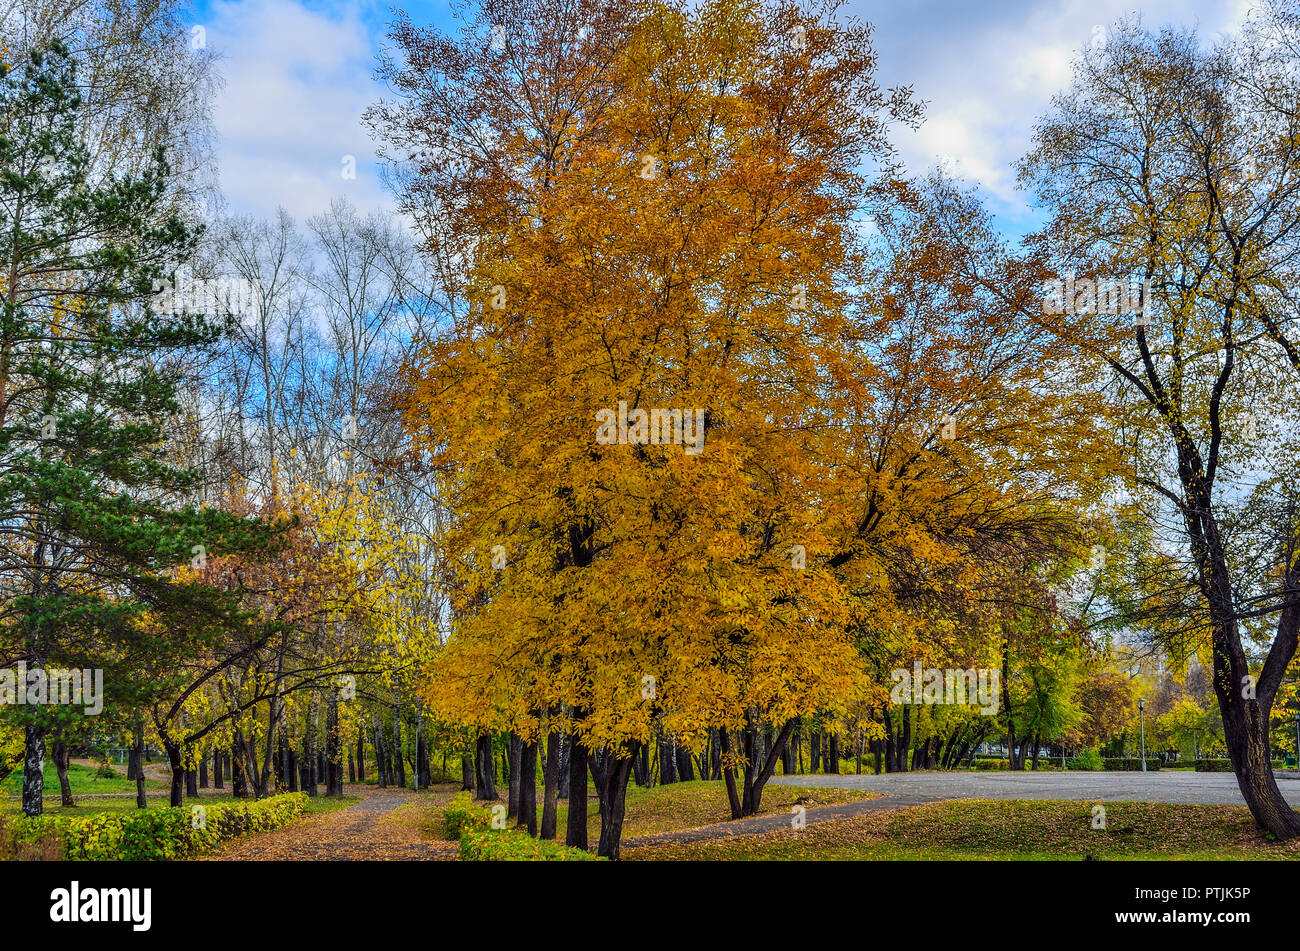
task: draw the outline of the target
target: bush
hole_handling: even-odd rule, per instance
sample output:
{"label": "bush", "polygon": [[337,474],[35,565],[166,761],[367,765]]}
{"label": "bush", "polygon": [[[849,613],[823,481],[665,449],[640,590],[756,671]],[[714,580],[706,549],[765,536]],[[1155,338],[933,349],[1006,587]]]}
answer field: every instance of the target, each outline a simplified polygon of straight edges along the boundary
{"label": "bush", "polygon": [[536,839],[524,832],[503,830],[465,831],[460,837],[460,859],[467,861],[593,861],[604,860],[582,849],[565,846],[553,841]]}
{"label": "bush", "polygon": [[1198,772],[1233,772],[1231,760],[1227,758],[1215,759],[1199,759],[1194,761],[1195,770]]}
{"label": "bush", "polygon": [[[1138,757],[1128,757],[1124,758],[1112,757],[1101,758],[1102,769],[1109,771],[1142,771],[1142,759]],[[1146,771],[1158,771],[1160,767],[1160,761],[1149,756],[1146,760]]]}
{"label": "bush", "polygon": [[96,771],[96,776],[100,778],[111,779],[119,779],[121,774],[111,765],[106,755],[101,761]]}
{"label": "bush", "polygon": [[1103,769],[1103,761],[1098,751],[1092,748],[1082,750],[1068,760],[1068,770],[1099,771]]}
{"label": "bush", "polygon": [[[989,757],[989,758],[975,758],[973,768],[978,771],[1006,771],[1010,769],[1008,760]],[[1040,756],[1037,769],[1039,772],[1052,769],[1054,765],[1049,757]],[[1032,758],[1027,758],[1024,763],[1024,771],[1029,772],[1034,771]]]}
{"label": "bush", "polygon": [[189,808],[161,808],[77,816],[44,815],[32,818],[19,817],[12,820],[5,837],[9,841],[0,843],[0,854],[42,848],[42,843],[58,842],[60,857],[69,860],[108,861],[170,860],[187,858],[206,852],[223,842],[247,834],[277,829],[303,813],[306,803],[306,794],[294,793],[257,801],[216,804],[204,807],[202,828],[195,828],[194,815]]}
{"label": "bush", "polygon": [[490,811],[474,801],[472,792],[462,791],[454,796],[444,811],[444,838],[454,841],[462,838],[462,833],[469,831],[490,830],[492,818]]}

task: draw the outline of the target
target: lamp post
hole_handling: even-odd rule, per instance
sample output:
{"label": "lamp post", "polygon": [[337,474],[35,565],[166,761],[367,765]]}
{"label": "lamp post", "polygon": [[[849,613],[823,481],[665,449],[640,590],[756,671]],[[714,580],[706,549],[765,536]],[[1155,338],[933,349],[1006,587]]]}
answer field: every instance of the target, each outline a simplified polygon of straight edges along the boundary
{"label": "lamp post", "polygon": [[1148,770],[1145,760],[1144,716],[1144,710],[1145,698],[1139,698],[1140,726],[1141,750],[1141,769],[1144,773]]}

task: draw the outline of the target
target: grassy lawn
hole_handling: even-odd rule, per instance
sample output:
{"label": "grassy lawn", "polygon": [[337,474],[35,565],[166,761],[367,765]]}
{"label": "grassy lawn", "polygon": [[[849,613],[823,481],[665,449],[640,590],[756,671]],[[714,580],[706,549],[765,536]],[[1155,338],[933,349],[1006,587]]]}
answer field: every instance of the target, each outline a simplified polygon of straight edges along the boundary
{"label": "grassy lawn", "polygon": [[[628,784],[623,835],[625,841],[636,836],[690,829],[730,820],[730,811],[724,782],[697,780],[647,788]],[[769,785],[764,792],[761,814],[788,812],[796,804],[810,808],[844,802],[876,798],[879,793],[843,788],[804,787]],[[593,795],[589,797],[588,833],[591,843],[597,841],[600,829],[599,806]],[[424,830],[442,837],[441,808],[428,816]],[[567,825],[568,804],[562,799],[558,806],[557,829],[561,838]],[[539,782],[538,793],[539,823],[541,807],[541,787]],[[498,790],[504,796],[507,790],[502,788]]]}
{"label": "grassy lawn", "polygon": [[624,850],[625,859],[640,860],[1081,860],[1087,855],[1096,859],[1283,860],[1300,858],[1300,842],[1277,846],[1263,838],[1245,807],[1140,803],[1106,803],[1106,829],[1092,829],[1092,802],[961,800],[887,811],[807,826],[804,830],[790,830],[686,844]]}
{"label": "grassy lawn", "polygon": [[[135,781],[125,779],[125,770],[114,767],[117,776],[112,778],[102,777],[98,775],[95,767],[73,762],[69,767],[69,780],[74,796],[126,793],[135,794]],[[21,768],[14,770],[0,782],[0,791],[4,804],[0,804],[0,809],[21,796],[22,772]],[[59,786],[57,772],[51,760],[47,758],[44,771],[45,788],[47,804],[51,798],[57,803],[59,796]],[[169,788],[167,783],[151,778],[146,778],[146,790],[165,790]]]}
{"label": "grassy lawn", "polygon": [[[70,807],[61,806],[57,774],[52,764],[47,762],[45,773],[45,811],[50,814],[79,816],[136,809],[134,781],[126,781],[124,770],[115,778],[99,777],[95,767],[73,763],[69,766],[69,780],[77,805]],[[15,770],[0,783],[0,813],[19,811],[21,804],[21,770]],[[329,799],[319,796],[309,800],[306,809],[307,814],[336,811],[360,800],[358,796],[346,796],[341,799]],[[169,783],[151,778],[146,778],[146,794],[150,809],[166,807],[169,802]],[[199,799],[185,799],[186,806],[196,803],[207,805],[237,801],[226,786],[226,790],[201,789]]]}

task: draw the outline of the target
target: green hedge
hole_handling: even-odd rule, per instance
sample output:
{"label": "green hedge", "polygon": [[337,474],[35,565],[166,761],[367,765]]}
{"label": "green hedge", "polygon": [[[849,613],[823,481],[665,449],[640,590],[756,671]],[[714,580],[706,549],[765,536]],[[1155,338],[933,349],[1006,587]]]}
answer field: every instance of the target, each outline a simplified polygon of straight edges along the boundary
{"label": "green hedge", "polygon": [[491,816],[489,810],[475,802],[472,792],[462,791],[453,796],[444,813],[444,838],[453,841],[460,839],[464,831],[491,830]]}
{"label": "green hedge", "polygon": [[221,843],[245,834],[269,831],[281,827],[303,813],[307,798],[303,793],[291,793],[262,800],[206,805],[203,828],[196,828],[190,807],[172,807],[92,814],[88,816],[60,816],[16,817],[3,827],[7,842],[0,844],[0,854],[21,852],[43,842],[57,841],[64,859],[95,861],[184,859],[209,851]]}
{"label": "green hedge", "polygon": [[1199,759],[1194,761],[1194,767],[1197,772],[1233,772],[1232,764],[1230,759],[1224,758],[1222,759]]}
{"label": "green hedge", "polygon": [[[1009,771],[1009,763],[1007,759],[987,758],[976,758],[973,768],[978,771]],[[1043,771],[1055,768],[1055,764],[1049,758],[1040,756],[1037,771]],[[1024,763],[1024,771],[1033,771],[1031,758],[1027,758]]]}
{"label": "green hedge", "polygon": [[536,839],[524,832],[502,830],[466,831],[460,836],[460,859],[467,861],[595,861],[603,859],[584,850],[563,845],[553,841]]}
{"label": "green hedge", "polygon": [[[1102,769],[1109,771],[1142,771],[1142,759],[1138,757],[1127,757],[1123,758],[1111,757],[1102,757]],[[1147,772],[1160,770],[1160,760],[1148,756],[1146,760],[1146,768]]]}

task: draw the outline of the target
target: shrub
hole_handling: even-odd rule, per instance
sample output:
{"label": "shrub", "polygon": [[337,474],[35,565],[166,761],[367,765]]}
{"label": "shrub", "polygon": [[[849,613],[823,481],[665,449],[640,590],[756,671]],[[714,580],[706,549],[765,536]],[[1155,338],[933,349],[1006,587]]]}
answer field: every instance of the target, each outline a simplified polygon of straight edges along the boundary
{"label": "shrub", "polygon": [[108,861],[170,860],[187,858],[210,850],[221,843],[245,834],[275,830],[303,813],[307,797],[300,792],[257,801],[226,803],[204,806],[203,822],[195,823],[191,809],[171,807],[75,816],[48,815],[13,818],[7,838],[12,852],[42,848],[42,843],[58,842],[60,857],[69,860]]}
{"label": "shrub", "polygon": [[63,849],[61,841],[53,830],[47,830],[44,834],[27,837],[20,835],[22,818],[0,814],[0,861],[57,861],[63,857]]}
{"label": "shrub", "polygon": [[1070,770],[1093,771],[1099,771],[1103,769],[1103,761],[1098,751],[1092,747],[1081,751],[1068,760],[1068,766]]}
{"label": "shrub", "polygon": [[[1138,757],[1127,757],[1123,758],[1111,757],[1106,757],[1101,760],[1103,769],[1110,771],[1142,771],[1142,759]],[[1158,771],[1160,767],[1159,759],[1148,757],[1146,761],[1146,771]]]}
{"label": "shrub", "polygon": [[454,796],[444,811],[444,838],[454,841],[462,838],[462,832],[478,830],[490,830],[492,818],[490,811],[474,801],[472,792],[462,791]]}
{"label": "shrub", "polygon": [[120,774],[110,763],[106,755],[101,761],[96,771],[96,776],[100,778],[111,779],[120,778]]}
{"label": "shrub", "polygon": [[1201,772],[1233,772],[1231,760],[1227,758],[1221,759],[1199,759],[1194,761],[1196,771]]}
{"label": "shrub", "polygon": [[501,830],[465,831],[460,835],[460,859],[467,861],[593,861],[602,859],[582,849],[565,846],[553,841],[536,839],[524,832]]}

